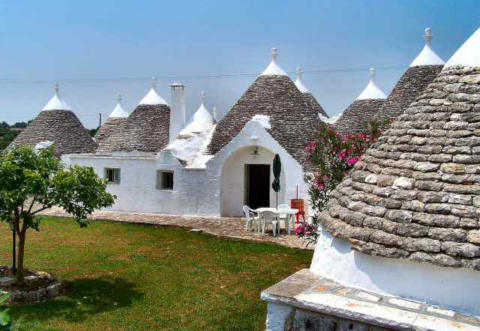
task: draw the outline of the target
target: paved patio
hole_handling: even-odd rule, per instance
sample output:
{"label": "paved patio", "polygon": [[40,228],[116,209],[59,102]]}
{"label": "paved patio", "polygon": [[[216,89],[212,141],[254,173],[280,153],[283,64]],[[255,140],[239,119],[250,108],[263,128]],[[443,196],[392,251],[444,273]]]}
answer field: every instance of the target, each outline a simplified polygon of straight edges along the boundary
{"label": "paved patio", "polygon": [[[294,235],[286,235],[284,229],[278,237],[273,237],[271,231],[263,235],[256,232],[245,232],[245,219],[241,218],[182,216],[167,215],[146,213],[132,213],[105,211],[93,212],[92,219],[120,222],[143,224],[148,224],[160,226],[168,226],[188,228],[193,229],[216,236],[244,240],[274,243],[288,247],[313,250],[313,245],[306,246],[306,242],[302,239]],[[72,217],[59,208],[53,208],[43,212],[42,215],[62,217]]]}

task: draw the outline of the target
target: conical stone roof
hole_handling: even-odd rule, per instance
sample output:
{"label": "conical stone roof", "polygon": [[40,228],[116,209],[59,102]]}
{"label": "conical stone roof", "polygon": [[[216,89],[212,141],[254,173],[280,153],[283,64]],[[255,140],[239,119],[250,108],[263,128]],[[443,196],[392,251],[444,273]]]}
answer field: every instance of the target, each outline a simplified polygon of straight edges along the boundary
{"label": "conical stone roof", "polygon": [[[471,49],[477,56],[465,55],[463,50],[472,44],[470,38],[451,60],[452,66],[446,66],[440,74],[405,112],[397,118],[375,144],[369,148],[347,178],[332,192],[327,211],[321,214],[320,220],[324,228],[337,237],[348,239],[355,250],[371,255],[427,262],[446,267],[462,267],[480,270],[480,59],[480,48]],[[464,59],[469,60],[466,66],[461,64]]]}
{"label": "conical stone roof", "polygon": [[370,80],[366,87],[353,103],[346,109],[335,123],[335,127],[337,131],[343,134],[364,132],[368,130],[368,124],[377,114],[379,110],[384,104],[386,97],[385,93],[377,86],[374,80],[375,78],[375,70],[370,67]]}
{"label": "conical stone roof", "polygon": [[226,145],[240,132],[247,122],[257,115],[265,115],[270,117],[271,129],[268,130],[277,141],[301,164],[306,165],[303,148],[312,138],[318,126],[321,122],[316,111],[306,104],[303,96],[294,83],[287,75],[274,74],[282,71],[277,68],[272,72],[267,70],[257,78],[232,108],[218,123],[208,149],[211,154],[215,154]]}
{"label": "conical stone roof", "polygon": [[443,68],[444,62],[431,48],[431,41],[433,37],[430,28],[426,28],[424,37],[425,39],[425,46],[411,64],[406,72],[402,76],[395,86],[383,105],[379,110],[376,118],[381,121],[387,119],[392,120],[401,114],[422,92],[433,80],[440,72]]}
{"label": "conical stone roof", "polygon": [[117,98],[118,102],[116,106],[103,125],[99,129],[95,135],[95,139],[97,143],[106,139],[122,125],[126,122],[128,117],[128,113],[123,108],[121,104],[121,96]]}
{"label": "conical stone roof", "polygon": [[130,115],[127,120],[115,128],[108,138],[99,141],[98,154],[117,152],[130,152],[134,151],[145,152],[158,152],[167,146],[169,139],[170,113],[170,108],[163,99],[158,94],[155,90],[156,86],[155,76],[152,80],[152,87],[136,108]]}
{"label": "conical stone roof", "polygon": [[55,147],[57,157],[64,154],[87,153],[95,152],[96,144],[82,124],[66,103],[58,96],[58,84],[55,89],[55,94],[39,114],[12,142],[9,146],[9,148],[17,146],[26,145],[33,147],[42,142],[52,142]]}
{"label": "conical stone roof", "polygon": [[169,132],[170,110],[169,106],[165,105],[138,105],[126,121],[116,128],[109,137],[104,140],[99,142],[97,153],[107,153],[123,151],[128,152],[136,151],[145,152],[158,152],[168,145],[169,137]]}

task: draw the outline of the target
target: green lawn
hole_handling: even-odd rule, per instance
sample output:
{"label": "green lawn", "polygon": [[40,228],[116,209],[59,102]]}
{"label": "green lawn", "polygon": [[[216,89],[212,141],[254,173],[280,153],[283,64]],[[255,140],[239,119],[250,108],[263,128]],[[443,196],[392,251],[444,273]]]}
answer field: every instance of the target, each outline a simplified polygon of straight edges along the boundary
{"label": "green lawn", "polygon": [[[192,233],[185,229],[165,228],[97,221],[92,223],[87,229],[81,229],[73,220],[53,219],[43,219],[40,233],[31,230],[27,233],[26,266],[33,269],[50,272],[67,283],[67,294],[52,301],[22,306],[12,307],[11,312],[19,328],[23,330],[152,330],[165,329],[188,330],[263,330],[266,314],[266,304],[259,299],[261,291],[300,269],[308,267],[312,256],[312,252],[292,249],[271,244],[244,242],[218,238],[204,234]],[[0,223],[0,264],[9,264],[11,260],[11,234],[6,223]]]}

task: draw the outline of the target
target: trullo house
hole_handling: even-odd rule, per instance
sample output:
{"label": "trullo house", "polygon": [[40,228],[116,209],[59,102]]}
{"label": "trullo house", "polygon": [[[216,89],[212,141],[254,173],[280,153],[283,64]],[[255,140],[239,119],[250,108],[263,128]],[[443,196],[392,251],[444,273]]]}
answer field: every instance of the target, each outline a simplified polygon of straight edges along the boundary
{"label": "trullo house", "polygon": [[90,137],[89,133],[83,126],[66,102],[59,96],[59,88],[58,83],[55,87],[55,91],[54,95],[35,118],[15,139],[8,147],[24,145],[40,148],[54,144],[57,156],[60,156],[73,153],[89,153],[94,152],[97,146],[93,139]]}
{"label": "trullo house", "polygon": [[321,121],[318,115],[327,115],[299,78],[296,85],[277,63],[277,53],[274,49],[272,61],[257,78],[226,115],[216,123],[213,115],[207,108],[202,94],[200,105],[190,120],[186,121],[185,88],[180,82],[171,85],[172,96],[170,106],[157,92],[154,85],[137,107],[124,121],[110,129],[100,129],[110,132],[98,141],[98,149],[93,153],[71,154],[68,163],[95,167],[96,172],[109,180],[108,190],[118,196],[112,209],[118,211],[162,213],[188,215],[241,216],[244,203],[252,207],[275,206],[275,193],[270,185],[273,179],[272,162],[275,154],[279,154],[282,162],[281,188],[278,201],[287,203],[294,197],[307,198],[303,177],[308,168],[303,148],[312,138]]}
{"label": "trullo house", "polygon": [[348,176],[331,194],[327,209],[320,216],[322,231],[318,240],[310,269],[300,271],[262,293],[262,297],[269,302],[267,330],[286,330],[291,324],[297,329],[348,330],[382,330],[387,329],[422,330],[478,330],[480,326],[480,167],[480,28],[450,58],[440,73],[402,114],[398,116],[380,138],[365,154]]}

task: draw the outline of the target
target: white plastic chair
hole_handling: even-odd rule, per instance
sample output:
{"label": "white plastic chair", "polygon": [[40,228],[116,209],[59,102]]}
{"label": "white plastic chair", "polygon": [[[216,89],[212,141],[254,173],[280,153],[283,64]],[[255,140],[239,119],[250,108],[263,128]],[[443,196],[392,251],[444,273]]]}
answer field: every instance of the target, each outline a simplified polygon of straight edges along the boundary
{"label": "white plastic chair", "polygon": [[[258,222],[258,218],[255,214],[254,210],[252,209],[248,206],[244,205],[242,209],[246,218],[246,225],[245,223],[246,231],[247,231],[251,230],[254,222]],[[257,230],[258,232],[259,225],[257,225]]]}
{"label": "white plastic chair", "polygon": [[[288,231],[290,224],[290,219],[291,215],[289,214],[284,214],[280,213],[279,215],[278,213],[279,228],[280,226],[280,222],[284,220],[285,230]],[[281,210],[282,209],[291,209],[291,207],[287,204],[279,204],[277,208],[277,209]],[[280,232],[280,229],[279,230]]]}
{"label": "white plastic chair", "polygon": [[274,236],[276,236],[278,227],[278,221],[275,213],[271,211],[263,211],[265,212],[261,212],[259,216],[262,223],[262,235],[266,234],[265,233],[265,229],[266,225],[271,225],[272,227],[272,231]]}

